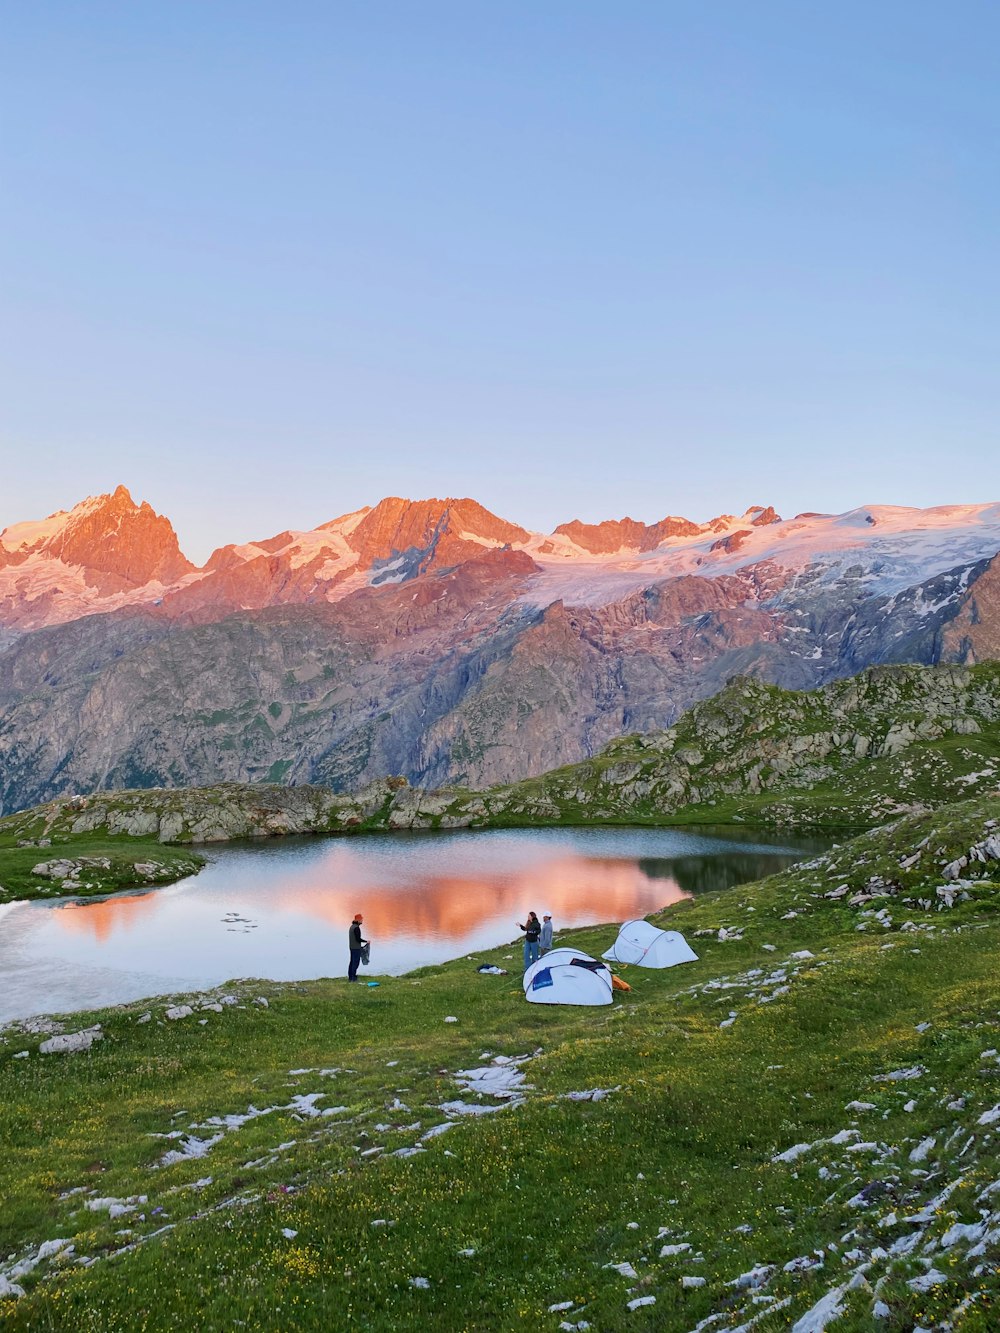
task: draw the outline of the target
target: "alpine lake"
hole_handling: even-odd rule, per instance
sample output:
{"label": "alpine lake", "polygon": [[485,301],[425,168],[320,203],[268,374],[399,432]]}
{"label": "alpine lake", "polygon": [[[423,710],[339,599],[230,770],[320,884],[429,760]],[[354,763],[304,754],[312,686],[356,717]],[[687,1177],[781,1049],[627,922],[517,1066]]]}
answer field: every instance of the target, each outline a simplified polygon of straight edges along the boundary
{"label": "alpine lake", "polygon": [[[474,967],[477,953],[515,940],[529,910],[553,915],[556,943],[561,928],[644,917],[688,896],[756,880],[829,847],[833,838],[775,834],[728,826],[709,828],[568,828],[290,838],[203,847],[209,861],[201,872],[162,889],[125,892],[102,898],[15,902],[0,908],[0,1023],[41,1013],[68,1013],[159,995],[204,990],[238,977],[295,980],[346,975],[348,927],[356,911],[364,914],[364,935],[372,941],[371,962],[361,979],[376,978],[467,955]],[[502,954],[510,971],[520,973],[521,949],[516,943]]]}

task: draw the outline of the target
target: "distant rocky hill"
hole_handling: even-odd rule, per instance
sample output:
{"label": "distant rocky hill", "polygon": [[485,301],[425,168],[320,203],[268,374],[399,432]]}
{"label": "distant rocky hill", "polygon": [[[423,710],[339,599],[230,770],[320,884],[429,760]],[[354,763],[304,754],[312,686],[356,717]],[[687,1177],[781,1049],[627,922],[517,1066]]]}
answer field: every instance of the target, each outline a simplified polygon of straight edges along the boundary
{"label": "distant rocky hill", "polygon": [[327,787],[227,784],[204,788],[131,790],[58,800],[0,821],[0,835],[8,841],[67,840],[95,835],[175,842],[204,842],[290,834],[583,823],[743,822],[782,827],[870,827],[973,797],[995,797],[1000,817],[1000,663],[971,667],[881,667],[812,692],[793,692],[747,679],[734,681],[716,696],[695,706],[664,732],[615,740],[593,759],[517,783],[483,790],[414,788],[401,776],[374,782],[357,794],[337,794]]}
{"label": "distant rocky hill", "polygon": [[120,488],[45,519],[14,524],[0,532],[0,812],[22,808],[69,791],[239,782],[314,783],[351,793],[392,772],[421,787],[491,787],[586,759],[620,736],[668,729],[684,711],[739,675],[797,690],[814,688],[882,663],[975,663],[1000,655],[1000,503],[917,510],[875,506],[840,515],[804,514],[786,521],[764,506],[698,523],[682,518],[561,523],[551,534],[532,533],[468,500],[386,500],[308,531],[287,531],[251,544],[221,546],[200,569],[184,558],[170,522]]}

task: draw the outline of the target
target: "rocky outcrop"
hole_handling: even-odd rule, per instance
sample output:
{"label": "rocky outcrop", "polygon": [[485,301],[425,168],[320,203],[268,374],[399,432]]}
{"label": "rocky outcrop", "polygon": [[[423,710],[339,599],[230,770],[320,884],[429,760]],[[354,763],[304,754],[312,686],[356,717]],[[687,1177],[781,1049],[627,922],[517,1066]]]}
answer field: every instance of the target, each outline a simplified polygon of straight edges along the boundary
{"label": "rocky outcrop", "polygon": [[[719,531],[732,523],[732,515],[722,515],[704,524],[696,524],[685,518],[669,516],[654,524],[648,525],[627,517],[620,520],[609,520],[595,524],[588,524],[575,520],[558,526],[554,532],[566,537],[581,549],[595,555],[607,555],[619,552],[645,552],[654,550],[670,538],[688,538]],[[745,512],[742,519],[754,526],[764,526],[782,521],[773,508],[754,506]],[[710,546],[710,550],[736,550],[741,543],[737,540],[728,545],[717,543]]]}
{"label": "rocky outcrop", "polygon": [[586,524],[577,520],[557,526],[555,532],[567,537],[578,547],[593,554],[609,554],[619,551],[652,551],[669,537],[693,537],[704,531],[704,527],[682,517],[668,516],[655,524],[647,525],[627,517],[620,520],[609,520],[594,524]]}
{"label": "rocky outcrop", "polygon": [[[51,802],[4,821],[4,831],[15,835],[30,829],[35,838],[75,838],[97,832],[112,838],[155,839],[162,843],[204,843],[321,832],[353,827],[383,811],[403,782],[390,781],[376,784],[354,798],[337,797],[330,789],[308,785],[296,786],[222,784],[204,788],[127,790]],[[82,869],[97,868],[101,858],[79,857],[74,860],[53,859],[35,866],[32,873],[47,878],[79,878]],[[156,862],[135,864],[138,879],[158,879]]]}
{"label": "rocky outcrop", "polygon": [[942,628],[940,652],[942,660],[970,663],[1000,659],[1000,555],[987,564],[962,597],[956,612]]}

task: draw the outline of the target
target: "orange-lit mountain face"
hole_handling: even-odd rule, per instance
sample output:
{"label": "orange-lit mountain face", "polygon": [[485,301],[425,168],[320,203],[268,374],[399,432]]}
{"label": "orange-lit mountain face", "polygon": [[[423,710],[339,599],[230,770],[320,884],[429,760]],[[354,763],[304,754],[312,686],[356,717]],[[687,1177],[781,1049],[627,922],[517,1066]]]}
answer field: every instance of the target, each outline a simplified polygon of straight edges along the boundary
{"label": "orange-lit mountain face", "polygon": [[808,688],[884,661],[972,661],[999,653],[1000,503],[917,510],[875,505],[839,515],[806,512],[788,520],[761,506],[701,523],[671,516],[649,525],[630,519],[565,523],[543,535],[496,516],[471,499],[411,500],[394,497],[305,531],[290,529],[252,543],[220,546],[200,569],[183,557],[171,522],[121,488],[42,519],[15,523],[0,532],[0,809],[11,810],[65,790],[242,780],[321,781],[346,790],[392,772],[426,785],[499,783],[583,758],[619,734],[668,726],[682,709],[747,672],[792,688]]}
{"label": "orange-lit mountain face", "polygon": [[[649,527],[627,518],[589,526],[575,521],[559,526],[549,539],[498,517],[472,499],[412,501],[390,496],[372,508],[341,516],[309,531],[287,531],[253,543],[219,546],[200,570],[182,555],[171,523],[144,502],[137,505],[124,485],[111,494],[92,497],[41,520],[16,523],[0,532],[0,623],[14,629],[33,629],[123,607],[156,606],[173,615],[195,614],[201,619],[232,611],[286,604],[336,600],[360,588],[406,581],[437,568],[455,567],[502,549],[556,556],[560,563],[590,562],[592,558],[653,552],[668,539],[728,531],[734,521],[726,516],[702,525],[671,517]],[[773,509],[747,511],[777,522]]]}

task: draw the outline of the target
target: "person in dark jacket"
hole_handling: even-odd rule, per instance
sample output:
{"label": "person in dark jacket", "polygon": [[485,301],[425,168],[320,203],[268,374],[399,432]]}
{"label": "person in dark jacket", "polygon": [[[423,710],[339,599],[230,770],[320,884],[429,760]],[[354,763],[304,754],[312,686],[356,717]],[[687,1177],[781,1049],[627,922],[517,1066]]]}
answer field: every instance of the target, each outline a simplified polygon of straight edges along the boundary
{"label": "person in dark jacket", "polygon": [[370,942],[362,938],[361,927],[364,918],[359,912],[354,918],[349,930],[350,961],[348,973],[348,979],[351,983],[356,981],[358,968],[364,949]]}
{"label": "person in dark jacket", "polygon": [[525,932],[524,949],[524,971],[539,958],[539,943],[541,932],[541,924],[535,912],[530,910],[525,924],[518,923],[519,929]]}

